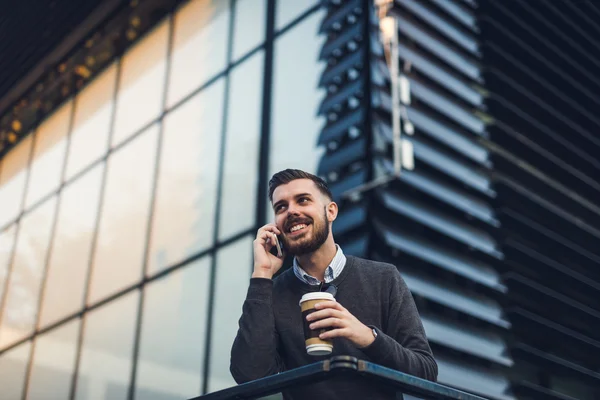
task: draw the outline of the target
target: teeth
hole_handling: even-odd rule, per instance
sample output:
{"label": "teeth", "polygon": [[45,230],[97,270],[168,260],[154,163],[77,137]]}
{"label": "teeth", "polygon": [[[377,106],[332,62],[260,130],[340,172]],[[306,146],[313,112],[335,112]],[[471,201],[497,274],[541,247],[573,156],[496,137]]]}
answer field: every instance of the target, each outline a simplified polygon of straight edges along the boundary
{"label": "teeth", "polygon": [[307,226],[304,224],[299,224],[301,225],[296,225],[291,228],[290,231],[290,232],[294,232],[304,228]]}

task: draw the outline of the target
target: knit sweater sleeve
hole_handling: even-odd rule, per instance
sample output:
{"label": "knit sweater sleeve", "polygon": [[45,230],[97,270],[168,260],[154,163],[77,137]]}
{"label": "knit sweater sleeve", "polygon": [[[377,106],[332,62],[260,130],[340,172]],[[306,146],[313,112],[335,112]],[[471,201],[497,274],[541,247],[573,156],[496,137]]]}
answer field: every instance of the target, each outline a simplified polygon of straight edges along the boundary
{"label": "knit sweater sleeve", "polygon": [[279,340],[275,325],[272,302],[273,294],[273,281],[269,279],[257,278],[252,278],[243,307],[242,315],[239,321],[239,329],[231,350],[230,371],[233,377],[238,384],[261,378],[278,373],[284,369],[278,350]]}
{"label": "knit sweater sleeve", "polygon": [[363,350],[375,363],[431,381],[437,381],[438,368],[430,347],[419,315],[411,293],[406,284],[394,266],[390,280],[389,314],[386,332],[376,328],[377,336],[374,342]]}

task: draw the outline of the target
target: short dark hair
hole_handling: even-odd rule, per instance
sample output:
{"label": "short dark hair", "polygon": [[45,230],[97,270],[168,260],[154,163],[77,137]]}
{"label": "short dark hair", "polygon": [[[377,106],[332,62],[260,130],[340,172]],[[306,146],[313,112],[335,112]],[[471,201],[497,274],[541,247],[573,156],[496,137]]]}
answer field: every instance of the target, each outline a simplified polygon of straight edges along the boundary
{"label": "short dark hair", "polygon": [[269,181],[269,200],[273,202],[273,194],[276,188],[281,185],[286,184],[294,180],[301,179],[309,179],[313,181],[320,192],[331,200],[334,198],[326,182],[320,177],[304,171],[296,169],[286,169],[274,174]]}

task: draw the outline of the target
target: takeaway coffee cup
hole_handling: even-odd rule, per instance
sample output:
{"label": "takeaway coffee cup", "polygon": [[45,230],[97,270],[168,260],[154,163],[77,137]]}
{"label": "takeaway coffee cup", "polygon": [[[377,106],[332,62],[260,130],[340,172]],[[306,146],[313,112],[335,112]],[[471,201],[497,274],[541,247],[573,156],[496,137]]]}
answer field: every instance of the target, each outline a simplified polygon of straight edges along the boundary
{"label": "takeaway coffee cup", "polygon": [[307,321],[306,317],[310,314],[315,311],[315,304],[325,301],[335,301],[335,300],[332,294],[327,292],[312,292],[303,295],[300,301],[300,305],[302,313],[306,350],[309,355],[317,356],[330,355],[333,349],[333,343],[329,340],[323,340],[319,338],[319,335],[327,330],[327,329],[310,330],[309,325],[315,321]]}

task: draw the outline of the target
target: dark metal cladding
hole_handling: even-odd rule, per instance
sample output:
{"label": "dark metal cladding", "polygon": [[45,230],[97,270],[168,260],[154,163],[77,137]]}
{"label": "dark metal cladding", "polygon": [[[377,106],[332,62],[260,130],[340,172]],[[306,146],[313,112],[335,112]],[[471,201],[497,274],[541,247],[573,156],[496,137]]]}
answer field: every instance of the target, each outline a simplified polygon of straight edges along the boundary
{"label": "dark metal cladding", "polygon": [[509,349],[515,362],[512,389],[519,397],[547,399],[595,398],[600,395],[600,349],[599,345],[600,307],[600,208],[597,201],[600,190],[600,162],[597,156],[600,146],[598,107],[600,103],[598,68],[600,64],[598,36],[600,9],[593,1],[534,1],[516,0],[509,3],[481,0],[479,9],[485,82],[489,94],[486,104],[495,122],[489,126],[491,158],[494,164],[497,214],[502,226],[500,242],[504,254],[503,281],[508,289],[505,305],[513,336]]}
{"label": "dark metal cladding", "polygon": [[[494,204],[496,196],[489,150],[484,143],[491,118],[487,113],[485,84],[481,64],[481,49],[476,14],[472,4],[454,1],[399,0],[388,13],[398,19],[399,67],[410,88],[410,102],[406,106],[406,118],[413,126],[413,134],[403,130],[402,136],[413,146],[415,168],[383,184],[376,184],[353,199],[343,194],[393,172],[392,96],[390,90],[390,74],[380,35],[377,11],[369,1],[360,3],[370,16],[368,27],[358,28],[356,24],[366,24],[367,17],[356,21],[352,14],[357,8],[340,1],[325,2],[328,11],[321,33],[328,36],[321,55],[328,63],[319,83],[328,91],[319,110],[328,118],[318,142],[327,148],[319,166],[319,174],[329,180],[340,203],[340,222],[334,225],[336,238],[347,252],[347,243],[363,237],[368,243],[362,255],[395,264],[412,290],[440,368],[440,382],[490,398],[511,399],[508,371],[514,363],[506,351],[510,325],[503,315],[502,302],[507,289],[499,277],[504,256],[500,242],[500,224]],[[365,42],[358,32],[369,32],[371,39]]]}

